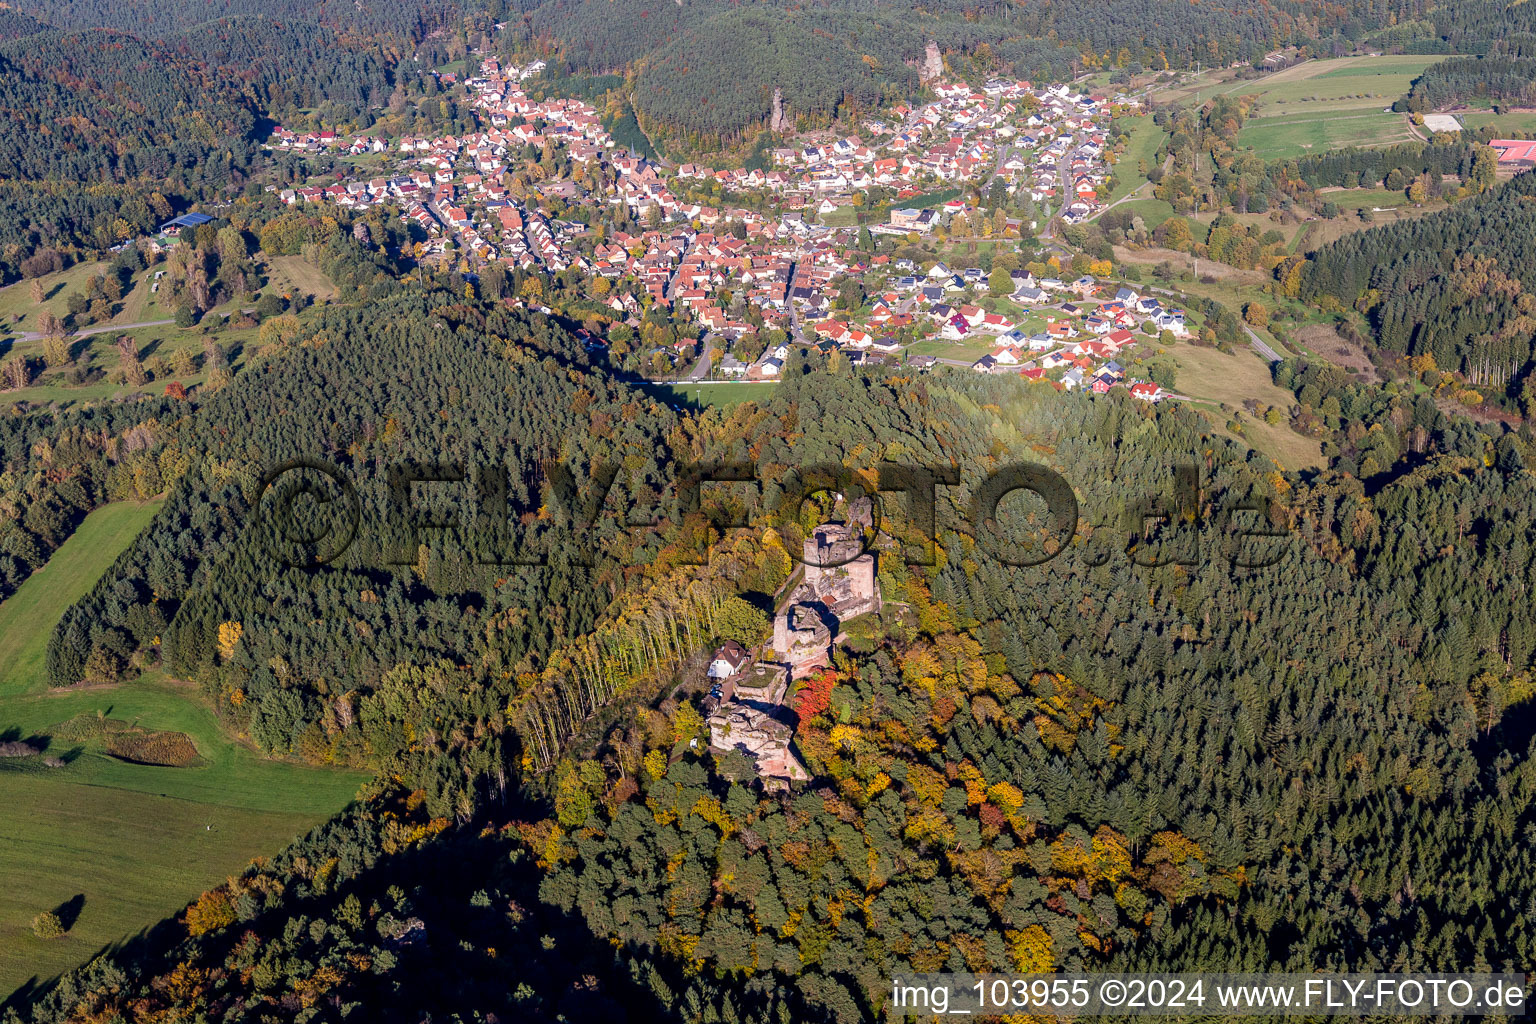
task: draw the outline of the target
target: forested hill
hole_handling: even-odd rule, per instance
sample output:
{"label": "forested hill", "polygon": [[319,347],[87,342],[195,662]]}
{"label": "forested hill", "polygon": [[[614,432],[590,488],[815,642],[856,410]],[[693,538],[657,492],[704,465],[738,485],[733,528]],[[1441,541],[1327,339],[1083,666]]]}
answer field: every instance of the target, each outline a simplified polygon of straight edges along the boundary
{"label": "forested hill", "polygon": [[14,6],[48,24],[64,28],[109,27],[150,37],[170,37],[213,21],[262,16],[297,26],[323,24],[356,36],[386,37],[409,42],[417,40],[448,22],[464,5],[456,0],[412,0],[408,2],[358,3],[347,0],[145,0],[129,4],[103,0],[22,0]]}
{"label": "forested hill", "polygon": [[[22,1018],[35,1024],[157,1013],[257,1019],[307,1005],[316,1020],[498,1018],[849,1022],[878,1019],[891,974],[919,970],[1433,970],[1516,967],[1534,956],[1536,770],[1527,710],[1536,626],[1526,595],[1536,583],[1536,484],[1517,445],[1493,461],[1490,434],[1428,413],[1429,461],[1368,497],[1349,476],[1303,482],[1210,433],[1188,409],[1041,392],[970,374],[795,376],[768,403],[710,412],[667,429],[675,451],[708,457],[756,456],[767,480],[796,464],[931,460],[959,467],[963,487],[943,502],[937,565],[922,570],[881,555],[887,614],[849,624],[849,649],[803,694],[795,742],[816,780],[787,794],[763,793],[741,756],[701,753],[699,712],[659,680],[585,730],[545,778],[520,773],[509,700],[533,674],[492,657],[506,637],[540,632],[518,608],[549,609],[552,595],[474,595],[429,564],[401,581],[427,609],[424,628],[356,565],[308,584],[328,605],[287,612],[289,582],[256,586],[212,524],[223,508],[192,487],[89,601],[152,629],[140,565],[157,581],[176,567],[244,628],[206,635],[205,689],[225,714],[242,714],[229,686],[263,678],[261,705],[319,708],[315,739],[355,732],[392,757],[374,797],[274,859],[209,892],[159,934],[72,973]],[[341,368],[366,350],[371,373],[397,377],[416,348],[432,373],[400,404],[402,452],[454,428],[433,423],[465,366],[515,389],[455,314],[439,329],[432,299],[400,298],[382,349],[349,340],[349,321],[330,319],[320,352],[292,354],[303,380],[342,382]],[[1057,467],[1076,487],[1085,527],[1060,559],[1032,570],[1004,566],[966,513],[966,497],[985,474],[1018,459]],[[1187,533],[1127,546],[1127,496],[1173,501],[1170,467],[1193,457],[1201,468],[1200,516],[1219,531],[1233,502],[1271,498],[1287,555],[1279,567],[1240,568],[1219,532],[1194,555]],[[316,414],[341,414],[333,441],[353,464],[377,457],[361,413],[385,410],[365,381],[354,398],[304,397],[276,380],[253,380],[224,412],[261,415],[262,443],[297,444]],[[550,337],[532,365],[518,353],[540,348],[538,321],[486,319],[526,386],[503,435],[524,446],[554,442],[569,421],[536,386],[595,386]],[[788,569],[782,551],[752,535],[715,550],[737,568],[730,585],[764,602]],[[409,658],[366,689],[313,673],[318,655],[366,648]],[[723,627],[665,604],[628,620],[632,650],[696,628],[707,647]],[[410,656],[455,635],[487,640],[462,662]],[[495,432],[509,407],[473,399],[477,430]],[[618,410],[639,444],[666,420]],[[1003,534],[1030,522],[1027,502],[993,524]],[[568,664],[568,700],[591,678]],[[200,477],[232,471],[227,458],[210,458]],[[559,595],[554,622],[581,621]]]}
{"label": "forested hill", "polygon": [[1360,307],[1369,314],[1376,342],[1390,354],[1432,357],[1436,366],[1465,373],[1471,383],[1517,397],[1532,381],[1536,323],[1536,173],[1527,172],[1464,203],[1419,219],[1403,221],[1349,236],[1316,250],[1302,268],[1299,295],[1308,301]]}
{"label": "forested hill", "polygon": [[[1509,0],[1441,0],[1428,5],[1406,4],[1397,7],[1391,26],[1376,32],[1373,37],[1379,44],[1404,48],[1407,52],[1478,54],[1496,52],[1504,41],[1513,41],[1536,32],[1536,15],[1527,4]],[[1387,11],[1377,13],[1378,24],[1388,23]]]}
{"label": "forested hill", "polygon": [[0,177],[19,179],[55,179],[98,182],[121,181],[151,172],[164,179],[179,159],[179,151],[192,152],[199,147],[244,139],[254,127],[256,113],[236,98],[230,98],[223,84],[185,65],[168,64],[162,55],[132,35],[89,29],[81,32],[47,31],[0,42],[0,109],[4,125],[0,140]]}
{"label": "forested hill", "polygon": [[385,67],[376,48],[349,46],[331,27],[277,22],[261,14],[206,23],[161,40],[163,49],[206,66],[219,81],[235,84],[266,114],[280,120],[301,109],[315,109],[324,124],[336,124],[365,118],[367,110],[383,107],[394,85],[393,76]]}
{"label": "forested hill", "polygon": [[935,42],[958,73],[980,77],[996,74],[1051,80],[1069,79],[1077,71],[1098,65],[1162,67],[1260,59],[1271,46],[1311,32],[1335,30],[1341,22],[1338,8],[1292,3],[1191,5],[1173,0],[1073,0],[1037,5],[991,0],[951,0],[932,4],[913,0],[817,0],[808,4],[771,0],[737,4],[665,0],[545,0],[518,19],[515,10],[506,15],[524,45],[567,62],[574,69],[603,73],[639,67],[635,101],[640,116],[661,135],[724,140],[768,120],[773,90],[781,88],[789,114],[816,122],[869,109],[880,100],[913,91],[927,43]]}
{"label": "forested hill", "polygon": [[283,120],[302,111],[328,125],[369,124],[395,86],[381,47],[365,40],[349,46],[335,30],[313,23],[285,24],[259,15],[210,23],[162,39],[107,27],[56,28],[14,10],[0,10],[0,248],[4,253],[0,280],[16,274],[21,263],[39,249],[102,251],[132,235],[146,233],[192,202],[227,200],[270,164],[262,149],[269,120]]}
{"label": "forested hill", "polygon": [[[222,717],[268,752],[364,764],[398,753],[402,737],[368,710],[373,698],[397,686],[400,667],[435,662],[475,667],[502,685],[515,672],[537,672],[559,639],[589,633],[617,587],[613,566],[603,572],[583,566],[585,550],[544,540],[555,526],[572,535],[548,489],[560,465],[584,482],[596,462],[624,464],[609,500],[643,515],[662,515],[660,482],[669,447],[670,412],[585,366],[585,351],[549,321],[432,292],[400,294],[363,308],[330,310],[285,354],[243,375],[165,443],[179,451],[200,453],[176,483],[157,521],[59,624],[47,657],[53,684],[131,677],[144,662],[163,660],[177,676],[199,681]],[[267,546],[259,483],[272,467],[303,459],[324,459],[354,482],[360,503],[355,544],[321,572],[285,565],[284,548]],[[407,465],[460,467],[462,483],[412,493],[433,516],[444,506],[455,515],[455,531],[406,529],[413,515],[391,489],[389,470]],[[642,565],[656,557],[608,520],[583,541]],[[451,812],[471,779],[450,768],[437,813]],[[550,568],[513,570],[524,551],[547,551]],[[227,644],[230,623],[239,623],[240,643]]]}

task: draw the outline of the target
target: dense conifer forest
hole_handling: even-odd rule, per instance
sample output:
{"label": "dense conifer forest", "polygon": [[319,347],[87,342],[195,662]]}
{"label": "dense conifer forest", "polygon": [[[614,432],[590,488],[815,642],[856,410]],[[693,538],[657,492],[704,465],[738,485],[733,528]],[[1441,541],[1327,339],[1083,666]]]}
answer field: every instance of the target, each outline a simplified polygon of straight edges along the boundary
{"label": "dense conifer forest", "polygon": [[1465,373],[1471,382],[1518,398],[1532,372],[1532,329],[1536,322],[1536,301],[1530,292],[1536,257],[1536,215],[1530,200],[1536,192],[1536,174],[1527,172],[1472,199],[1433,215],[1352,235],[1320,249],[1296,268],[1300,295],[1307,300],[1355,307],[1367,313],[1378,345],[1392,354],[1432,357],[1433,365]]}

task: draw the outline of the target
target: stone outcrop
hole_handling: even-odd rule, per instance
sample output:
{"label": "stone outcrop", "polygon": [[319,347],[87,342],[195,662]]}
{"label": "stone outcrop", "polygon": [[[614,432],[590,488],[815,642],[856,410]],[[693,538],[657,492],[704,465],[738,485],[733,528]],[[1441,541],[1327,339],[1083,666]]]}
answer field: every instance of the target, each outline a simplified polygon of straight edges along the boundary
{"label": "stone outcrop", "polygon": [[920,80],[922,84],[926,85],[942,76],[944,70],[942,56],[936,42],[930,41],[927,45],[923,62],[920,71]]}
{"label": "stone outcrop", "polygon": [[810,774],[791,749],[794,728],[789,723],[789,712],[782,706],[788,684],[788,674],[782,666],[759,663],[736,683],[734,698],[721,705],[708,719],[711,746],[717,750],[742,752],[754,760],[758,773],[769,788],[784,787],[791,782],[809,780]]}

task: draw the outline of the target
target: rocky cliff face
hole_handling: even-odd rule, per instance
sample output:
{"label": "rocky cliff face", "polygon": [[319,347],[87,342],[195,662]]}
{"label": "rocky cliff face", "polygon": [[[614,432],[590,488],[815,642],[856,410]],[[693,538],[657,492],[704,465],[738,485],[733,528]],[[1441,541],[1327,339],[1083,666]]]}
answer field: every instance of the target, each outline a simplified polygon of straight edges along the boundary
{"label": "rocky cliff face", "polygon": [[944,70],[942,56],[936,42],[930,41],[926,48],[924,60],[920,72],[920,80],[925,85],[941,76]]}

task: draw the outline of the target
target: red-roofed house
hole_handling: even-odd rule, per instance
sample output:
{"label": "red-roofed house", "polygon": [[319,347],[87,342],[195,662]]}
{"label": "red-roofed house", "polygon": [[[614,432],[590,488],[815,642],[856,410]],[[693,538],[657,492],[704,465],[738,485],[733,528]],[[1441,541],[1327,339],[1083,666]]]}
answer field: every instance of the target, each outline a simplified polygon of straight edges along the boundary
{"label": "red-roofed house", "polygon": [[1498,152],[1498,162],[1505,165],[1520,164],[1531,164],[1536,165],[1536,140],[1500,140],[1496,139],[1490,141],[1489,145]]}

